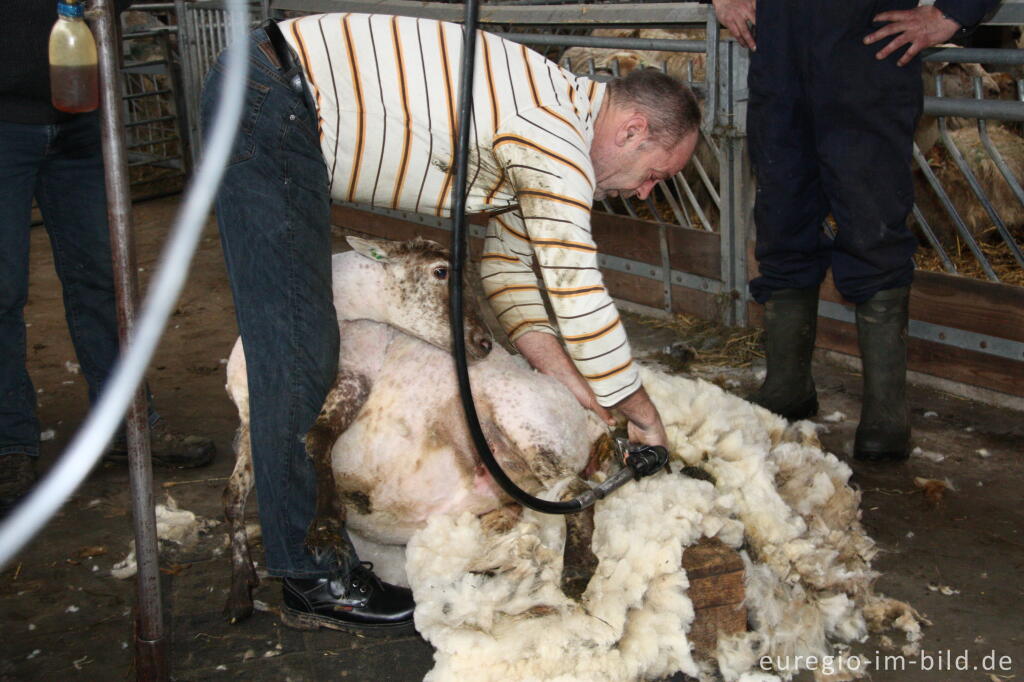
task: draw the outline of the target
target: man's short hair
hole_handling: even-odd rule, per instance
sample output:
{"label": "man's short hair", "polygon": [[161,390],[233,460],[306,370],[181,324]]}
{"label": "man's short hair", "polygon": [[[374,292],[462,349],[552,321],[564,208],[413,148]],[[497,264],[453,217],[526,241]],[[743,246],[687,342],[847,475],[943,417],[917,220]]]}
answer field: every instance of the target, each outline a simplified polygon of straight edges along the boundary
{"label": "man's short hair", "polygon": [[657,69],[651,68],[641,68],[630,72],[627,76],[613,79],[609,83],[609,93],[615,105],[633,104],[647,116],[650,133],[654,139],[667,148],[675,145],[682,137],[700,126],[701,114],[697,100],[693,92],[687,85]]}

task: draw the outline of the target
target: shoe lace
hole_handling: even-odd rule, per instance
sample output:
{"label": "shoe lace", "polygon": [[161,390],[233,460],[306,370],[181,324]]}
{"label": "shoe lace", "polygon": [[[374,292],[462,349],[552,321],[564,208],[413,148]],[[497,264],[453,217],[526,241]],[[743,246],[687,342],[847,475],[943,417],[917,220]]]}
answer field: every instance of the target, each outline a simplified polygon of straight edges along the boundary
{"label": "shoe lace", "polygon": [[362,561],[350,572],[349,583],[350,587],[362,594],[368,594],[375,588],[379,589],[381,586],[381,581],[373,571],[373,563],[368,561]]}

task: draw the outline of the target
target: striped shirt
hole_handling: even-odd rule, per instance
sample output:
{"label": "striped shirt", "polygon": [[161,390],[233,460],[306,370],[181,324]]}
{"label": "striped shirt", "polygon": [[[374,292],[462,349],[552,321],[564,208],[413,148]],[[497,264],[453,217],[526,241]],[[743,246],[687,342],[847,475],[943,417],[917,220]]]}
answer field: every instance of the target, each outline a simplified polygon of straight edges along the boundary
{"label": "striped shirt", "polygon": [[[466,211],[500,213],[489,221],[481,267],[485,294],[512,342],[529,330],[556,334],[544,306],[534,267],[536,261],[567,351],[603,406],[616,404],[641,386],[615,305],[604,287],[589,222],[596,181],[589,154],[595,121],[607,86],[570,73],[525,47],[482,31],[477,41]],[[450,213],[453,187],[463,27],[428,19],[362,14],[323,14],[282,21],[281,30],[301,60],[317,109],[321,146],[328,170],[331,197],[338,200],[444,216]]]}

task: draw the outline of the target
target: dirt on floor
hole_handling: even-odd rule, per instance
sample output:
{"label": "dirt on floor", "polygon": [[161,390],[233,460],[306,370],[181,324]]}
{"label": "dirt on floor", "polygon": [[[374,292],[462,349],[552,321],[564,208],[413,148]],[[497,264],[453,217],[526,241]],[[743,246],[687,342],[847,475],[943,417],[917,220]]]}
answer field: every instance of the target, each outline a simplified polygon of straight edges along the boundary
{"label": "dirt on floor", "polygon": [[[916,453],[904,466],[869,466],[851,460],[850,449],[859,411],[860,375],[816,362],[823,444],[854,469],[854,483],[863,490],[863,522],[884,551],[874,564],[881,572],[878,590],[911,603],[930,620],[921,655],[906,659],[876,636],[854,648],[872,662],[874,680],[1024,680],[1024,532],[1020,489],[1024,486],[1024,424],[1020,413],[913,386],[910,393]],[[279,583],[265,579],[255,595],[265,609],[239,625],[227,625],[220,613],[230,578],[219,497],[232,467],[231,445],[237,418],[224,389],[224,366],[236,334],[232,304],[216,231],[211,221],[202,239],[185,287],[148,375],[158,410],[173,430],[213,438],[219,451],[212,465],[197,470],[154,470],[154,490],[158,503],[171,495],[178,506],[210,521],[193,546],[183,549],[168,544],[162,556],[162,596],[171,675],[176,680],[236,679],[269,680],[420,680],[432,666],[432,647],[416,636],[395,640],[362,639],[335,632],[298,632],[282,627],[273,611],[280,599]],[[6,637],[0,659],[0,680],[134,680],[132,612],[136,587],[134,579],[117,579],[112,573],[129,552],[132,533],[127,470],[123,465],[101,463],[45,529],[0,575],[0,624]],[[67,334],[60,291],[44,229],[32,234],[32,282],[27,310],[29,367],[37,390],[44,438],[40,469],[52,466],[87,412],[86,392]],[[172,197],[135,206],[139,275],[144,284],[154,267],[179,201]],[[657,355],[681,340],[678,331],[628,315],[629,334],[640,354]],[[761,368],[702,368],[699,357],[686,369],[740,394],[755,388]],[[926,496],[917,477],[949,482],[949,488]]]}

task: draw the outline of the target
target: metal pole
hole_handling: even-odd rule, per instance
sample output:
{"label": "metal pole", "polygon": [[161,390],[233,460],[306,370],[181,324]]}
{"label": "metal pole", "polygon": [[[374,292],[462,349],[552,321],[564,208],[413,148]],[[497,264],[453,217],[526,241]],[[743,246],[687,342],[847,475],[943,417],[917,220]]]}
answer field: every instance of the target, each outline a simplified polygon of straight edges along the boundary
{"label": "metal pole", "polygon": [[[131,337],[136,319],[139,293],[135,255],[131,226],[131,210],[122,117],[120,73],[118,67],[118,38],[111,0],[94,0],[90,16],[98,43],[101,97],[102,145],[105,164],[109,227],[114,268],[118,318],[122,345]],[[140,385],[126,418],[126,428],[137,562],[138,566],[136,615],[134,632],[136,679],[143,682],[169,680],[161,608],[156,525],[152,487],[152,477],[145,389]]]}

